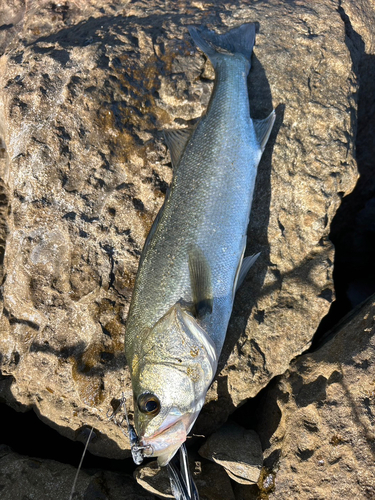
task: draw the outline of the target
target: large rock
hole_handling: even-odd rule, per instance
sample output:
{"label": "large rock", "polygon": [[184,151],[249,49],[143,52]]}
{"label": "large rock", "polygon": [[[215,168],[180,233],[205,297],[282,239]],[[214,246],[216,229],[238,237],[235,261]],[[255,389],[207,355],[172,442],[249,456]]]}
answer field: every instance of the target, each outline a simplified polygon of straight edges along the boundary
{"label": "large rock", "polygon": [[350,30],[354,31],[354,35],[361,37],[363,45],[363,54],[368,56],[375,53],[375,32],[373,27],[375,20],[375,7],[372,0],[341,0],[339,8],[340,12],[349,29],[347,34],[352,38],[353,33]]}
{"label": "large rock", "polygon": [[259,170],[249,234],[248,253],[263,252],[237,296],[218,375],[196,429],[209,433],[219,425],[235,407],[258,392],[272,377],[285,371],[291,359],[307,348],[320,320],[326,314],[333,297],[332,272],[333,248],[328,239],[329,226],[343,195],[353,188],[357,175],[353,157],[356,82],[352,71],[357,63],[347,48],[344,25],[336,2],[326,0],[311,6],[307,0],[292,4],[276,1],[251,5],[231,1],[221,5],[203,2],[179,3],[128,1],[104,3],[92,0],[80,8],[77,2],[62,4],[35,2],[26,8],[16,2],[7,5],[1,41],[5,48],[0,61],[0,116],[3,145],[1,165],[0,248],[6,245],[3,269],[3,311],[0,322],[1,372],[7,377],[0,384],[3,397],[17,409],[34,408],[44,421],[72,439],[91,424],[98,436],[90,451],[110,457],[125,457],[128,444],[119,428],[107,420],[106,412],[123,391],[131,402],[130,380],[123,352],[126,315],[142,246],[172,176],[169,158],[160,133],[164,127],[181,127],[200,116],[206,108],[213,85],[213,68],[193,45],[185,26],[204,23],[221,31],[251,20],[261,23],[249,82],[252,116],[264,117],[276,106],[279,116]]}
{"label": "large rock", "polygon": [[[265,462],[273,479],[273,487],[268,498],[278,500],[297,498],[301,500],[315,498],[345,499],[349,498],[368,499],[375,498],[375,468],[374,464],[375,448],[374,413],[375,382],[375,366],[373,362],[375,351],[375,296],[372,296],[347,322],[334,337],[314,353],[301,356],[280,379],[275,387],[265,395],[266,402],[259,419],[264,422],[260,430],[266,457]],[[274,429],[270,434],[270,418],[273,414],[275,420]]]}
{"label": "large rock", "polygon": [[[23,456],[13,452],[10,448],[0,444],[0,488],[2,500],[18,500],[22,499],[37,500],[69,500],[77,471],[74,467],[51,460]],[[135,483],[130,476],[107,471],[92,470],[88,472],[81,470],[74,489],[74,500],[81,500],[122,500],[126,498],[134,500],[155,500],[154,496],[146,492]]]}
{"label": "large rock", "polygon": [[151,493],[155,494],[159,498],[174,498],[171,488],[169,476],[166,468],[160,468],[157,463],[157,461],[153,461],[145,465],[143,465],[137,468],[134,474],[134,476],[138,484]]}
{"label": "large rock", "polygon": [[236,424],[231,423],[225,425],[218,431],[212,434],[199,450],[199,454],[203,457],[223,466],[230,478],[239,483],[247,485],[255,484],[258,482],[263,462],[263,456],[261,444],[258,435],[252,430],[247,430]]}

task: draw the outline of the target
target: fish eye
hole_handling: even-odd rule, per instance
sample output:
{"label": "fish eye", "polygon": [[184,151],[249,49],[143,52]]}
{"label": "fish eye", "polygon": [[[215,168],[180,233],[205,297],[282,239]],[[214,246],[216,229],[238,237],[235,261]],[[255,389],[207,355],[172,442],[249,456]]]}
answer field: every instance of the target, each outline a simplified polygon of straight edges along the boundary
{"label": "fish eye", "polygon": [[139,410],[143,413],[144,413],[148,415],[156,415],[159,413],[160,409],[160,402],[158,398],[154,395],[149,393],[145,393],[145,394],[140,395],[137,402]]}

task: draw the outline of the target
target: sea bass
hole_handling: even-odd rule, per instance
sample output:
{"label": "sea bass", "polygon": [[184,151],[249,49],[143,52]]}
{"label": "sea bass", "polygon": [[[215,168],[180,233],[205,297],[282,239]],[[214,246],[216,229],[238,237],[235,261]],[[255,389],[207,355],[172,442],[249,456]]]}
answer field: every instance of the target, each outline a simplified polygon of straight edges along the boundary
{"label": "sea bass", "polygon": [[170,151],[174,175],[168,194],[147,238],[141,257],[127,322],[125,341],[125,353],[130,368],[134,398],[134,421],[136,431],[147,455],[158,457],[159,466],[167,465],[186,438],[204,403],[206,393],[214,377],[232,309],[235,292],[257,256],[244,258],[247,230],[258,164],[274,123],[274,111],[265,120],[257,121],[250,118],[247,82],[252,51],[255,40],[255,24],[245,24],[222,35],[215,34],[207,29],[190,28],[190,33],[195,43],[209,58],[215,69],[215,84],[207,111],[195,128],[166,132],[165,137]]}

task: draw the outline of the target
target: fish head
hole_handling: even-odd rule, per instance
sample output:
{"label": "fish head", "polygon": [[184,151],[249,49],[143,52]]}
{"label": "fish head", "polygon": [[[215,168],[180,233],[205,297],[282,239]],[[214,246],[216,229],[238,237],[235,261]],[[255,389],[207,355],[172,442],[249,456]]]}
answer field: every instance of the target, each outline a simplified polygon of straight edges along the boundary
{"label": "fish head", "polygon": [[217,366],[217,354],[214,344],[195,318],[179,304],[175,304],[144,336],[132,364],[132,381],[134,397],[134,418],[135,428],[146,455],[158,457],[158,463],[162,466],[167,464],[185,440],[197,417],[204,403],[206,393],[214,377]]}

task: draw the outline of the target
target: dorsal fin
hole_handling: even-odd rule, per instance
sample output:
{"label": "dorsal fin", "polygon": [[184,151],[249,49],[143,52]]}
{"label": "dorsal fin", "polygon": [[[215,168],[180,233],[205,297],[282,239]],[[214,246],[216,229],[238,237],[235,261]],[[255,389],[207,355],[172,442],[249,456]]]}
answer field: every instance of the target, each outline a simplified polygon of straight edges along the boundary
{"label": "dorsal fin", "polygon": [[174,172],[176,168],[185,149],[187,144],[191,137],[195,127],[190,127],[185,129],[170,129],[164,131],[164,135],[165,141],[170,152],[172,165]]}
{"label": "dorsal fin", "polygon": [[206,314],[210,314],[212,312],[213,302],[213,297],[211,275],[211,270],[208,262],[203,252],[199,247],[195,245],[190,248],[188,261],[189,265],[190,279],[196,318],[202,319]]}
{"label": "dorsal fin", "polygon": [[276,116],[274,109],[268,117],[262,120],[253,120],[256,136],[262,152],[263,153],[273,127]]}

